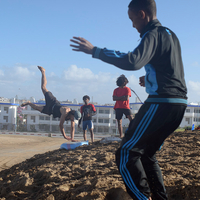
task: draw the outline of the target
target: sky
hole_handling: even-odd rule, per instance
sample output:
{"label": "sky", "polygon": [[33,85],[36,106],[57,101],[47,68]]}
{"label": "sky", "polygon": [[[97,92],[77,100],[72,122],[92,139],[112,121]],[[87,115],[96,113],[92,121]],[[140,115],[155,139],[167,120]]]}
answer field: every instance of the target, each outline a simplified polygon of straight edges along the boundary
{"label": "sky", "polygon": [[[52,92],[57,99],[61,101],[76,99],[81,104],[83,95],[89,95],[92,101],[101,104],[114,103],[112,99],[113,90],[117,87],[116,82],[117,77],[123,74],[128,78],[129,82],[127,86],[132,88],[138,95],[143,102],[148,96],[143,87],[139,86],[139,77],[145,75],[144,67],[137,71],[125,71],[94,58],[89,55],[79,52],[72,51],[70,39],[74,36],[78,36],[83,37],[89,41],[95,46],[122,51],[126,53],[135,49],[139,42],[139,33],[133,27],[127,13],[130,0],[117,1],[115,0],[103,0],[99,1],[83,0],[4,0],[0,0],[0,97],[11,98],[18,96],[21,99],[28,99],[33,96],[36,100],[42,99],[43,95],[41,91],[41,75],[36,65],[42,66],[46,69],[47,83],[47,89]],[[166,1],[162,0],[156,0],[157,6],[157,18],[163,25],[174,31],[180,40],[185,73],[185,78],[188,90],[188,102],[200,102],[200,35],[199,16],[200,0],[170,0]],[[135,96],[133,93],[130,102],[135,102]]]}

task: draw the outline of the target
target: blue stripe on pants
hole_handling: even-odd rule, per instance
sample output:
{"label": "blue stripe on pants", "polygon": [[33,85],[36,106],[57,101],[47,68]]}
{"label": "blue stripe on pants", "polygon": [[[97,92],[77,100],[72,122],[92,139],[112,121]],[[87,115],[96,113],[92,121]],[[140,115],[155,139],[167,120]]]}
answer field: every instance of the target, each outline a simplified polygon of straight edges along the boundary
{"label": "blue stripe on pants", "polygon": [[141,138],[148,127],[151,121],[157,110],[159,105],[152,104],[149,109],[144,116],[137,127],[131,139],[123,145],[121,149],[120,164],[119,169],[123,179],[126,184],[134,195],[140,200],[147,200],[147,197],[140,192],[134,183],[130,174],[126,166],[129,156],[129,152],[139,140]]}

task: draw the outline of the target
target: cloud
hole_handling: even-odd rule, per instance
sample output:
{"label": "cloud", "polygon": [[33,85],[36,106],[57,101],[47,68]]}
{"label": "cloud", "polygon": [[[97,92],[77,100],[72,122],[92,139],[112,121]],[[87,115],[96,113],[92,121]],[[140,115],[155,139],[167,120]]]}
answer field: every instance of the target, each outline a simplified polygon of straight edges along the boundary
{"label": "cloud", "polygon": [[18,66],[19,67],[15,67],[13,71],[12,76],[17,78],[18,79],[22,81],[25,81],[31,78],[35,75],[35,72],[31,71],[27,68],[22,67]]}
{"label": "cloud", "polygon": [[[116,87],[116,79],[121,74],[113,74],[109,72],[102,72],[94,73],[91,69],[87,68],[80,68],[75,65],[72,65],[62,72],[61,76],[58,75],[53,71],[48,70],[46,73],[47,79],[47,89],[52,92],[55,97],[60,101],[67,100],[67,99],[72,100],[76,99],[80,102],[82,102],[82,97],[87,94],[93,101],[101,104],[110,103],[115,103],[112,99],[113,92]],[[4,68],[0,70],[0,74],[5,74],[1,77],[0,84],[0,90],[1,96],[9,98],[15,97],[17,94],[19,98],[24,98],[28,99],[33,96],[37,100],[44,98],[41,89],[41,75],[38,69],[36,72],[37,67],[29,66],[18,65],[13,67],[8,68]],[[127,86],[135,90],[140,98],[144,100],[147,96],[143,88],[139,87],[138,80],[131,72],[130,76],[127,76],[129,82]],[[130,102],[135,102],[135,96],[133,93]]]}
{"label": "cloud", "polygon": [[199,91],[200,86],[200,82],[189,81],[189,85],[188,85],[190,90],[193,90],[191,91],[196,92],[200,94],[200,89]]}
{"label": "cloud", "polygon": [[[64,74],[61,86],[66,93],[64,94],[68,96],[68,99],[76,98],[80,100],[82,103],[82,96],[86,95],[86,94],[93,98],[95,102],[112,102],[112,89],[116,87],[115,80],[116,79],[112,74],[108,72],[108,73],[103,72],[93,73],[91,69],[87,68],[79,68],[75,65],[71,65],[67,70],[65,70],[63,74]],[[60,98],[64,98],[64,95],[61,97]],[[56,95],[61,95],[57,93]]]}
{"label": "cloud", "polygon": [[200,102],[200,88],[199,90],[200,86],[200,82],[189,81],[188,84],[188,101],[191,102]]}
{"label": "cloud", "polygon": [[10,81],[16,84],[19,83],[21,83],[25,81],[29,81],[34,79],[35,77],[35,71],[32,70],[27,67],[17,66],[13,66],[15,67],[3,67],[0,71],[1,81]]}
{"label": "cloud", "polygon": [[[80,102],[82,102],[82,97],[85,95],[89,95],[92,100],[101,104],[110,103],[115,103],[112,99],[113,92],[116,87],[116,79],[122,74],[113,74],[110,72],[102,72],[100,71],[96,73],[91,69],[87,68],[81,68],[75,65],[68,66],[68,68],[61,72],[63,74],[59,75],[53,70],[48,69],[46,73],[47,79],[47,89],[53,93],[59,101],[76,99]],[[33,96],[37,100],[43,98],[43,94],[41,90],[41,74],[36,66],[30,66],[19,64],[15,66],[11,67],[1,67],[0,72],[0,93],[2,97],[9,98],[14,98],[17,94],[19,98],[24,98],[28,99]],[[134,90],[143,102],[148,96],[144,88],[139,85],[139,77],[136,77],[133,72],[128,72],[130,73],[126,73],[126,77],[128,78],[129,82],[127,86]],[[189,102],[200,102],[200,82],[196,81],[187,82]],[[132,91],[132,97],[130,98],[130,102],[135,102],[136,96]],[[196,67],[199,64],[196,62]]]}
{"label": "cloud", "polygon": [[79,68],[75,65],[71,65],[68,69],[64,71],[64,77],[66,80],[81,81],[89,81],[97,79],[97,75],[94,74],[90,69],[86,68]]}

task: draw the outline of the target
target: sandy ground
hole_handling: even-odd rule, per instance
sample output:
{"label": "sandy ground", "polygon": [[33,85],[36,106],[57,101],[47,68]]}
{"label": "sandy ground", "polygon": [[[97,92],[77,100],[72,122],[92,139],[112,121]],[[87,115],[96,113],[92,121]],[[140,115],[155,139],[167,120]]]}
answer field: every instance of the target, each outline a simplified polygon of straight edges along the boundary
{"label": "sandy ground", "polygon": [[[130,200],[130,198],[125,192],[125,188],[121,177],[117,169],[115,162],[115,152],[119,145],[118,141],[107,144],[102,144],[98,141],[88,146],[83,146],[79,147],[74,150],[62,150],[58,149],[60,145],[66,141],[60,138],[50,138],[15,136],[0,136],[0,157],[1,161],[0,165],[1,169],[0,176],[0,200],[30,200],[83,200]],[[200,131],[188,132],[173,133],[165,142],[161,151],[158,152],[157,156],[163,173],[165,185],[169,196],[169,200],[191,200],[200,199]]]}
{"label": "sandy ground", "polygon": [[57,149],[59,149],[61,144],[66,142],[66,140],[62,138],[55,138],[35,136],[28,136],[8,135],[0,135],[0,171],[7,169],[11,167],[15,164],[21,163],[23,161],[29,158],[30,158],[36,154],[43,153]]}

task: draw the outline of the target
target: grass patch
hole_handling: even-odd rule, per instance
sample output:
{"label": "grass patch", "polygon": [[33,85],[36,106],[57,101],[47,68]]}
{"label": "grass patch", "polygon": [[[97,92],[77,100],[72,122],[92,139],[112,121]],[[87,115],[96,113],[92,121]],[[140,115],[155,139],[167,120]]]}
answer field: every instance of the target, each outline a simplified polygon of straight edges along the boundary
{"label": "grass patch", "polygon": [[179,128],[174,131],[176,132],[182,132],[186,130],[183,128]]}

